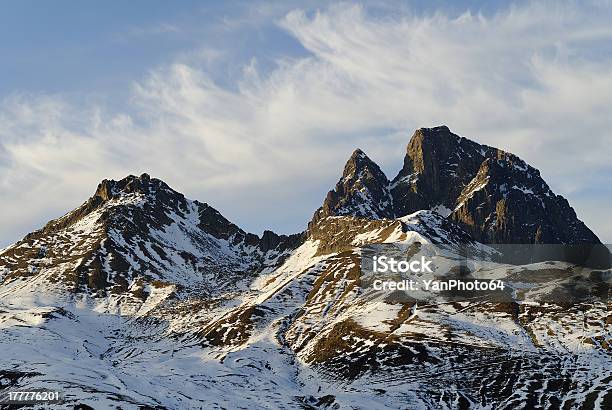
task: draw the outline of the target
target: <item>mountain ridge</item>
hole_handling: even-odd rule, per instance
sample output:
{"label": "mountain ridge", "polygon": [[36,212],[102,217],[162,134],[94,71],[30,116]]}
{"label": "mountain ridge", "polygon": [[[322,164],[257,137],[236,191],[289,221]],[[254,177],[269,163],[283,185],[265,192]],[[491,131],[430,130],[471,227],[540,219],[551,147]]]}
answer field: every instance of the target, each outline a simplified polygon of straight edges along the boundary
{"label": "mountain ridge", "polygon": [[[585,243],[601,243],[599,239],[578,217],[565,198],[552,192],[537,170],[515,155],[497,148],[482,145],[453,133],[445,125],[431,128],[421,128],[415,131],[407,146],[404,165],[395,178],[389,180],[376,164],[361,150],[356,150],[346,163],[343,175],[312,218],[313,224],[321,217],[332,215],[349,215],[376,219],[399,218],[422,209],[445,210],[451,220],[466,230],[476,239],[485,243],[554,243],[564,244]],[[485,174],[493,167],[498,178],[505,179],[506,185],[498,184],[493,190],[489,185],[489,192],[474,197],[474,192],[484,188],[489,177]],[[354,198],[360,198],[361,203],[356,206]],[[522,215],[527,208],[530,214]]]}

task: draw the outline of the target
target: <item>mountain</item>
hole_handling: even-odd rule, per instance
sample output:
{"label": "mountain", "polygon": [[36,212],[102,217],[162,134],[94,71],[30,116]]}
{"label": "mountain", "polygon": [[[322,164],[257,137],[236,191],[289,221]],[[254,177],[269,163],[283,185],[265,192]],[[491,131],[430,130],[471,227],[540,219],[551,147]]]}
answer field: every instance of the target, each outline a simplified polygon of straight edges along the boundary
{"label": "mountain", "polygon": [[[612,371],[608,293],[612,279],[610,266],[591,268],[557,260],[515,265],[493,260],[496,250],[486,244],[506,242],[599,243],[562,198],[553,194],[535,170],[513,155],[453,135],[444,127],[418,130],[411,139],[402,171],[391,182],[374,162],[358,149],[351,155],[335,188],[328,194],[303,233],[281,236],[267,230],[260,236],[246,232],[209,205],[188,198],[147,174],[100,182],[93,196],[79,207],[0,252],[0,408],[8,391],[60,390],[63,404],[47,403],[44,408],[190,409],[195,408],[409,408],[413,409],[499,408],[610,408]],[[443,293],[428,301],[372,289],[364,265],[371,249],[389,250],[413,257],[432,257],[437,267],[419,277],[433,281],[454,273],[464,278],[505,280],[509,288],[503,300],[475,298],[454,299]],[[465,250],[484,256],[482,260],[466,260]]]}
{"label": "mountain", "polygon": [[435,210],[456,223],[482,243],[600,244],[599,239],[578,217],[565,198],[554,194],[536,169],[527,164],[517,156],[489,146],[479,144],[454,134],[445,126],[431,128],[422,128],[416,131],[408,144],[403,166],[391,183],[377,165],[360,150],[355,151],[347,163],[343,175],[334,190],[330,191],[322,206],[315,214],[313,222],[324,216],[337,215],[347,215],[376,219],[401,217],[423,209]]}
{"label": "mountain", "polygon": [[50,282],[59,282],[72,292],[87,290],[100,296],[130,294],[135,297],[142,297],[151,282],[159,287],[168,284],[180,287],[199,286],[203,292],[214,292],[220,282],[228,282],[223,276],[240,277],[280,263],[285,255],[303,241],[302,235],[280,236],[266,230],[261,238],[243,231],[207,204],[189,200],[160,181],[144,174],[139,177],[129,176],[119,181],[105,180],[100,183],[94,195],[78,208],[27,236],[4,251],[0,256],[0,264],[5,268],[5,280],[44,275]]}

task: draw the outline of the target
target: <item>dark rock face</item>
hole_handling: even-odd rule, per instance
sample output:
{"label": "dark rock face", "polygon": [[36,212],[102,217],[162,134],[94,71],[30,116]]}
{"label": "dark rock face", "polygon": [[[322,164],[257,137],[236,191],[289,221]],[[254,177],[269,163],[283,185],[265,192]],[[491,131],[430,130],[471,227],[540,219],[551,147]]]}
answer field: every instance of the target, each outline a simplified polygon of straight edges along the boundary
{"label": "dark rock face", "polygon": [[203,230],[220,239],[225,239],[234,238],[234,241],[245,241],[250,245],[257,245],[259,239],[256,235],[244,233],[239,227],[227,220],[224,216],[211,206],[205,203],[196,202],[199,209],[199,227]]}
{"label": "dark rock face", "polygon": [[476,143],[452,133],[446,126],[431,128],[421,128],[414,133],[408,145],[403,167],[391,184],[391,189],[394,200],[396,216],[402,216],[423,209],[429,209],[440,204],[450,209],[454,208],[455,202],[462,189],[474,176],[485,158],[494,154],[496,149]]}
{"label": "dark rock face", "polygon": [[376,219],[401,217],[420,210],[440,208],[448,210],[444,215],[471,234],[476,240],[486,243],[563,243],[568,244],[601,243],[595,234],[578,218],[566,199],[553,193],[541,177],[539,171],[516,156],[499,149],[476,143],[453,133],[445,126],[431,128],[421,128],[414,133],[408,145],[403,167],[391,183],[378,167],[362,151],[356,151],[347,163],[343,176],[334,190],[329,193],[322,207],[317,212],[311,224],[326,216],[349,215]]}
{"label": "dark rock face", "polygon": [[261,238],[258,242],[258,246],[262,252],[266,252],[273,250],[283,251],[297,248],[299,246],[303,243],[306,237],[305,233],[301,233],[289,235],[279,235],[269,230],[265,230]]}
{"label": "dark rock face", "polygon": [[336,185],[335,189],[329,192],[322,207],[316,212],[313,221],[317,221],[328,216],[340,216],[345,215],[378,219],[393,218],[394,214],[392,200],[388,187],[389,181],[378,165],[373,162],[364,152],[358,149],[351,156],[344,167],[343,176]]}
{"label": "dark rock face", "polygon": [[554,194],[540,176],[539,172],[526,164],[514,155],[498,151],[497,159],[488,158],[483,161],[477,174],[465,187],[457,200],[457,204],[450,218],[461,225],[479,241],[489,243],[565,243],[569,244],[592,243],[599,243],[598,239],[577,217],[565,198]]}

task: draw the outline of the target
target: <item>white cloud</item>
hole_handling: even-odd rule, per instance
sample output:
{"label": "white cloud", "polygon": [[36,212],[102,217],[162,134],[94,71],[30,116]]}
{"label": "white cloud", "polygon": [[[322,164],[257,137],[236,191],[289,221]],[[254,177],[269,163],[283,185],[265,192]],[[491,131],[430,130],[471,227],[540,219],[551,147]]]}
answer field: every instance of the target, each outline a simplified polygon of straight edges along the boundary
{"label": "white cloud", "polygon": [[144,27],[142,26],[137,26],[129,27],[121,32],[113,36],[113,40],[120,43],[124,43],[136,39],[172,34],[176,34],[181,32],[180,28],[172,24],[166,23],[160,23],[158,24]]}
{"label": "white cloud", "polygon": [[360,145],[393,176],[402,159],[404,147],[415,127],[446,124],[462,135],[515,152],[536,166],[557,192],[567,195],[579,213],[604,240],[612,241],[612,227],[598,224],[596,219],[606,217],[607,206],[592,206],[598,200],[610,202],[610,192],[593,190],[593,185],[609,179],[612,168],[609,164],[612,123],[612,53],[607,47],[612,36],[610,7],[579,7],[573,4],[548,3],[511,8],[492,16],[467,13],[453,17],[440,13],[428,16],[403,12],[375,17],[361,6],[340,5],[316,12],[291,11],[278,23],[309,52],[301,58],[282,58],[271,71],[258,68],[257,55],[244,64],[243,76],[233,84],[216,84],[207,67],[179,61],[157,69],[134,86],[129,113],[113,113],[94,106],[75,104],[59,97],[13,96],[5,100],[0,111],[0,206],[1,244],[40,224],[43,219],[72,208],[90,195],[99,179],[147,171],[196,199],[208,201],[238,223],[256,231],[268,226],[288,230],[301,228],[337,178],[350,151]]}

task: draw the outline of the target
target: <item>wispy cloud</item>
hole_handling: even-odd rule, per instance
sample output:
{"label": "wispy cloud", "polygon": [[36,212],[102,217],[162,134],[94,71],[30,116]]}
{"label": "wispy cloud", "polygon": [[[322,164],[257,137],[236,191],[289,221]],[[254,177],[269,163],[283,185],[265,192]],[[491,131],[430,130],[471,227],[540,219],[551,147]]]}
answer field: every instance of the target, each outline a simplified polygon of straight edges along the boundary
{"label": "wispy cloud", "polygon": [[114,34],[113,40],[120,43],[127,42],[136,39],[141,40],[162,35],[169,35],[178,34],[182,32],[181,28],[175,25],[168,23],[161,23],[145,26],[134,26],[126,28]]}
{"label": "wispy cloud", "polygon": [[307,51],[300,57],[279,58],[272,69],[260,68],[258,52],[242,64],[242,74],[231,84],[216,83],[209,67],[182,60],[158,68],[134,84],[129,109],[122,113],[91,105],[80,105],[60,97],[13,96],[4,100],[0,113],[0,201],[1,243],[15,239],[14,234],[33,228],[44,218],[72,208],[91,193],[100,178],[147,171],[196,198],[209,202],[240,224],[256,231],[268,226],[287,231],[301,228],[337,177],[351,149],[360,146],[392,173],[402,160],[404,146],[414,128],[445,123],[460,134],[513,151],[536,166],[557,192],[568,196],[578,212],[603,239],[612,240],[612,227],[602,223],[612,195],[608,189],[594,189],[612,174],[610,162],[612,87],[612,54],[607,46],[612,37],[610,8],[596,5],[579,7],[573,3],[544,3],[510,8],[490,16],[468,13],[452,16],[441,13],[425,15],[404,11],[388,14],[369,13],[367,6],[338,5],[317,11],[289,11],[279,20],[271,12],[269,24],[277,24]]}

